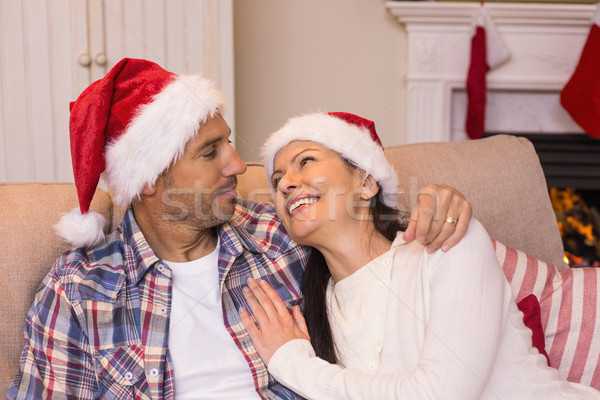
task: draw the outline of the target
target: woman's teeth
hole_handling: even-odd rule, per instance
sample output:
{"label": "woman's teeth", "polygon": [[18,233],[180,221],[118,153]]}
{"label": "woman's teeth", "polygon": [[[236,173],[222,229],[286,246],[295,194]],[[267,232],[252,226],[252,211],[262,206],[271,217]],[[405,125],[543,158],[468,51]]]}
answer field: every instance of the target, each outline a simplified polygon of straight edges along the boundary
{"label": "woman's teeth", "polygon": [[311,198],[304,198],[300,199],[295,202],[289,207],[288,211],[290,214],[295,210],[301,206],[304,205],[308,204],[312,204],[318,201],[318,199],[313,197],[309,197]]}

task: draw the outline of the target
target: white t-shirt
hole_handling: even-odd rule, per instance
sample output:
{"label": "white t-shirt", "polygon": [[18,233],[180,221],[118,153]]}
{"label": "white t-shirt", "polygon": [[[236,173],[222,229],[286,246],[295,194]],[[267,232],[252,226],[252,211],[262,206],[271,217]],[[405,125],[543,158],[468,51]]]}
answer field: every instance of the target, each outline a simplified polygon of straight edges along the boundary
{"label": "white t-shirt", "polygon": [[224,399],[258,399],[249,365],[224,326],[221,295],[218,280],[218,260],[219,244],[212,253],[199,259],[184,263],[165,262],[172,269],[173,286],[168,345],[174,368],[175,395],[177,399],[209,399],[213,400]]}

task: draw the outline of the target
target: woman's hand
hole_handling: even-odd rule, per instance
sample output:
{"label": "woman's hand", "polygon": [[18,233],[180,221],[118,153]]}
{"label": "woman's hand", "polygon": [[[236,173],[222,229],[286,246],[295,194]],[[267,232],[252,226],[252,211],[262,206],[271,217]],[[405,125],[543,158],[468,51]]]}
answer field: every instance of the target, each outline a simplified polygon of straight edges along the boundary
{"label": "woman's hand", "polygon": [[432,253],[441,247],[442,251],[447,251],[459,242],[466,233],[472,214],[472,207],[460,192],[450,186],[429,184],[421,189],[417,198],[417,204],[411,214],[411,219],[407,229],[404,234],[404,240],[409,241],[416,240],[427,247],[427,252]]}
{"label": "woman's hand", "polygon": [[310,339],[305,321],[297,305],[290,311],[273,288],[265,281],[249,278],[247,282],[248,286],[243,289],[244,295],[255,319],[255,323],[247,310],[242,307],[239,311],[240,317],[248,332],[259,355],[267,366],[274,352],[284,344],[294,339]]}

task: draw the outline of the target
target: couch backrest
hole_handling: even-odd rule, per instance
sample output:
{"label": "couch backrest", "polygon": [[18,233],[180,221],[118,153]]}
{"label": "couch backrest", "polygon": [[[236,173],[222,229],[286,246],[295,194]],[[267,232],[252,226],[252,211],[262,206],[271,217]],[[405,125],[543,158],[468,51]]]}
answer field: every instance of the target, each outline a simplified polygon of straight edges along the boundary
{"label": "couch backrest", "polygon": [[[521,250],[544,261],[561,265],[563,248],[549,198],[543,173],[537,156],[530,142],[525,139],[509,136],[499,136],[475,141],[452,143],[428,143],[400,146],[387,149],[386,154],[399,173],[400,187],[404,192],[400,197],[403,207],[409,211],[415,202],[418,188],[428,183],[439,183],[451,185],[459,189],[473,205],[475,217],[483,223],[492,237],[507,245]],[[36,288],[58,255],[68,249],[68,245],[55,235],[52,228],[61,215],[77,205],[75,189],[73,184],[0,184],[0,305],[0,397],[5,392],[9,382],[17,371],[20,352],[23,345],[23,321],[32,301]],[[257,163],[250,163],[247,172],[239,178],[238,190],[240,197],[257,201],[270,201],[270,193],[263,167]],[[108,194],[98,189],[91,208],[100,212],[115,225],[120,221],[123,211],[114,209]]]}
{"label": "couch backrest", "polygon": [[388,149],[386,154],[394,165],[400,177],[400,185],[407,193],[401,199],[405,207],[414,202],[415,189],[430,182],[450,185],[460,190],[472,204],[475,217],[483,223],[492,238],[544,261],[552,263],[562,268],[566,267],[563,261],[564,250],[555,215],[549,197],[547,185],[539,159],[531,142],[524,138],[505,135],[499,135],[485,139],[461,142],[412,144]]}
{"label": "couch backrest", "polygon": [[[386,148],[386,155],[394,166],[399,176],[400,206],[409,212],[415,205],[419,188],[429,183],[434,183],[450,185],[460,190],[472,204],[475,217],[483,223],[492,238],[544,261],[563,267],[563,246],[557,226],[556,218],[551,205],[544,175],[537,155],[530,141],[524,138],[506,135],[500,135],[484,139],[462,142],[421,143]],[[238,185],[240,197],[262,201],[271,201],[263,166],[257,163],[252,163]]]}

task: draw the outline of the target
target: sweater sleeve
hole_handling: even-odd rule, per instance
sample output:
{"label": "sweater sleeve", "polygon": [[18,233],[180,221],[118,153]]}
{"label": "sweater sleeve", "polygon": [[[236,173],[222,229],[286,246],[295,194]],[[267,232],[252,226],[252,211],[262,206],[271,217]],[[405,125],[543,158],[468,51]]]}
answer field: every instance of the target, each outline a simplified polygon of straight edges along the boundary
{"label": "sweater sleeve", "polygon": [[430,312],[427,320],[421,321],[425,326],[425,336],[422,350],[414,349],[421,354],[415,370],[403,375],[372,375],[330,364],[316,357],[310,343],[304,340],[294,340],[281,347],[273,356],[268,367],[273,376],[282,383],[303,396],[314,399],[371,399],[375,398],[462,399],[479,399],[485,390],[490,390],[486,383],[492,372],[507,316],[510,290],[498,265],[490,239],[484,229],[477,221],[473,220],[465,237],[461,242],[447,253],[438,252],[432,255],[424,254],[421,258],[421,267],[430,285]]}

